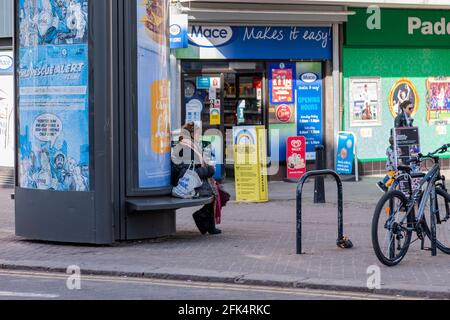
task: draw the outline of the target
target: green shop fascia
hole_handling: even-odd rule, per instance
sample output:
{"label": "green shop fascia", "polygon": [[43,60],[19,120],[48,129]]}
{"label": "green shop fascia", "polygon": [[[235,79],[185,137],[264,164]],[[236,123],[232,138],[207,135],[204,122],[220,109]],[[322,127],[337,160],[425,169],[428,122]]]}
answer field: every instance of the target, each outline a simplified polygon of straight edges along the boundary
{"label": "green shop fascia", "polygon": [[421,148],[423,152],[431,151],[450,141],[450,11],[426,10],[380,9],[350,8],[357,13],[349,17],[345,33],[345,44],[343,50],[343,110],[342,125],[345,131],[355,132],[358,140],[358,156],[361,162],[368,164],[373,161],[373,166],[364,166],[364,174],[378,174],[383,173],[386,149],[389,145],[390,130],[394,125],[394,119],[400,103],[407,99],[414,103],[414,126],[419,127]]}

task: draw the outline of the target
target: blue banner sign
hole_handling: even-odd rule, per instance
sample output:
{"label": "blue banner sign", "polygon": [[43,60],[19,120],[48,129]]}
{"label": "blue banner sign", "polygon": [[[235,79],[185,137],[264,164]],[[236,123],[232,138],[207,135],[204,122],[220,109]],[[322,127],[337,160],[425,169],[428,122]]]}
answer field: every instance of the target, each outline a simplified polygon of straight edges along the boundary
{"label": "blue banner sign", "polygon": [[[298,27],[236,26],[218,26],[194,25],[189,27],[189,37],[190,51],[180,54],[183,58],[228,59],[309,59],[332,60],[332,33],[330,27]],[[203,50],[197,50],[200,46]]]}
{"label": "blue banner sign", "polygon": [[170,26],[169,30],[170,36],[170,49],[187,48],[188,46],[188,14],[175,14],[170,16]]}
{"label": "blue banner sign", "polygon": [[31,1],[19,0],[20,17],[19,40],[18,93],[18,112],[20,128],[18,159],[19,186],[23,188],[62,191],[90,191],[89,117],[88,66],[88,0],[56,1]]}
{"label": "blue banner sign", "polygon": [[356,144],[354,133],[340,132],[338,134],[338,144],[336,162],[336,172],[339,174],[350,175],[353,173],[353,169],[355,157],[355,142]]}
{"label": "blue banner sign", "polygon": [[315,147],[323,144],[323,133],[322,112],[323,104],[322,99],[323,95],[322,91],[323,89],[321,65],[320,63],[297,63],[297,70],[296,91],[297,95],[297,136],[305,136],[307,145],[306,150],[306,160],[315,160]]}

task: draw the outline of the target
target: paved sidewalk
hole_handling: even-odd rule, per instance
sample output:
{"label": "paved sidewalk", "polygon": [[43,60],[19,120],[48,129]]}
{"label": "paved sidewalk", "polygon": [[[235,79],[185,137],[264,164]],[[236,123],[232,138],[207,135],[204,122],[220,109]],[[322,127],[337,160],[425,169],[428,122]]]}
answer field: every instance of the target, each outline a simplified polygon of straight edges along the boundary
{"label": "paved sidewalk", "polygon": [[[295,255],[295,184],[270,182],[271,202],[262,204],[244,204],[230,203],[223,212],[222,236],[203,236],[197,231],[191,215],[194,209],[181,210],[177,216],[178,233],[174,236],[155,240],[121,243],[105,247],[65,245],[28,241],[14,236],[13,203],[9,199],[10,190],[0,190],[0,268],[20,268],[64,270],[70,265],[79,265],[84,272],[93,273],[226,282],[367,291],[367,268],[373,264],[381,267],[382,289],[376,293],[406,294],[418,296],[450,299],[450,257],[439,252],[434,259],[429,252],[419,250],[419,242],[414,243],[404,261],[398,267],[390,268],[381,266],[374,254],[371,243],[370,226],[374,206],[381,194],[375,186],[376,179],[365,178],[362,182],[344,182],[344,229],[356,246],[351,250],[338,249],[335,243],[337,235],[336,214],[336,187],[330,179],[326,184],[328,204],[323,205],[312,205],[313,183],[307,183],[305,187],[304,214],[304,255]],[[227,183],[227,188],[231,191],[234,187]]]}

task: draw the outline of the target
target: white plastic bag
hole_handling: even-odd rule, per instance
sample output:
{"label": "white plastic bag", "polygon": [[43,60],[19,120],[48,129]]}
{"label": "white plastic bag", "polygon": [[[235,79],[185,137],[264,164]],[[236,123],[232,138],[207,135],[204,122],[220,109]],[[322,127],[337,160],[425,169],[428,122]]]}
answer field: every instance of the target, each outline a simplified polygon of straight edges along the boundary
{"label": "white plastic bag", "polygon": [[196,194],[195,189],[201,186],[202,182],[198,175],[195,171],[191,169],[193,165],[191,164],[190,166],[183,176],[179,180],[177,186],[172,189],[172,196],[179,198],[185,199],[189,199],[194,198]]}

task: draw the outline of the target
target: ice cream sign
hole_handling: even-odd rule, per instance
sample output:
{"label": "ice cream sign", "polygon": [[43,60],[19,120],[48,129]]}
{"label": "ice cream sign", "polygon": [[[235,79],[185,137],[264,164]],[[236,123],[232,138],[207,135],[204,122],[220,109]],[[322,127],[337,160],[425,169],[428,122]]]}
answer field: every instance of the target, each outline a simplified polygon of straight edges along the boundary
{"label": "ice cream sign", "polygon": [[306,174],[306,138],[302,136],[298,137],[289,137],[287,141],[287,146],[286,150],[287,152],[286,156],[287,162],[287,179],[299,179]]}

